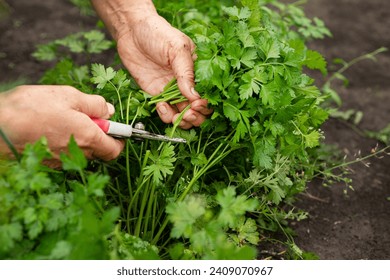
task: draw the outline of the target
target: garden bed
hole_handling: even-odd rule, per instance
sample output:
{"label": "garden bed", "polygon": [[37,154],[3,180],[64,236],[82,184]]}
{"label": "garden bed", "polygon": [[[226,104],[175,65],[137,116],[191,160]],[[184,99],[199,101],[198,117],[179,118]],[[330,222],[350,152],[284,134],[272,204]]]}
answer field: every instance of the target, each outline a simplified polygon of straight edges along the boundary
{"label": "garden bed", "polygon": [[[309,218],[293,225],[297,234],[295,241],[302,250],[314,252],[322,259],[390,259],[390,203],[388,199],[390,195],[390,156],[380,159],[370,159],[371,164],[369,168],[359,163],[350,166],[354,191],[348,189],[342,184],[336,184],[326,188],[322,187],[320,182],[312,182],[306,193],[299,196],[299,207],[309,212]],[[96,20],[79,15],[79,10],[67,1],[13,0],[10,4],[10,15],[0,20],[0,84],[20,79],[25,82],[36,83],[43,73],[51,65],[37,61],[30,56],[36,45],[66,36],[71,33],[90,29]],[[309,16],[317,16],[325,21],[333,34],[333,38],[312,42],[309,46],[325,55],[328,61],[340,57],[347,61],[383,46],[390,47],[390,38],[385,36],[390,26],[390,2],[378,0],[372,1],[357,0],[353,1],[345,0],[310,0],[306,10]],[[348,70],[345,74],[350,81],[348,88],[338,85],[337,89],[343,100],[342,110],[353,109],[363,111],[363,119],[358,125],[358,129],[376,131],[386,126],[390,121],[390,61],[390,52],[378,56],[379,62],[363,61]],[[362,155],[368,154],[377,146],[377,141],[360,135],[356,130],[345,122],[338,119],[330,119],[323,127],[327,143],[337,145],[343,153],[347,154],[352,161],[360,151]],[[322,77],[318,77],[319,84]]]}
{"label": "garden bed", "polygon": [[[296,241],[302,248],[317,253],[321,259],[390,259],[390,202],[388,198],[390,194],[390,156],[379,159],[370,159],[370,167],[358,163],[350,166],[352,172],[350,176],[354,190],[344,194],[344,185],[335,185],[329,188],[321,188],[315,183],[307,190],[311,197],[303,196],[299,205],[310,213],[310,218],[297,226],[298,237]],[[333,33],[333,37],[310,44],[313,48],[318,50],[326,56],[329,61],[339,57],[349,60],[383,46],[390,47],[390,38],[385,35],[390,26],[390,2],[378,0],[371,1],[353,0],[332,1],[326,0],[310,0],[307,6],[307,13],[322,18]],[[357,127],[361,130],[370,130],[377,131],[387,126],[390,120],[390,53],[386,52],[378,57],[378,62],[364,61],[349,69],[345,74],[350,81],[348,88],[338,87],[343,100],[342,110],[353,109],[363,111],[363,118]],[[352,160],[360,151],[362,155],[367,155],[377,145],[377,141],[362,136],[349,125],[339,120],[331,119],[324,126],[326,143],[335,144]]]}

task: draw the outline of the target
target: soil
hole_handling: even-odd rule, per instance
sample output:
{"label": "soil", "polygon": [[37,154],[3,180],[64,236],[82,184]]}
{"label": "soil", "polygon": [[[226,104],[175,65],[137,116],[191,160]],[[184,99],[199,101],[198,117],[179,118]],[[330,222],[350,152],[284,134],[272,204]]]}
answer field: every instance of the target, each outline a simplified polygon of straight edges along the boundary
{"label": "soil", "polygon": [[[348,189],[343,183],[336,183],[329,187],[323,187],[321,182],[311,182],[307,192],[298,197],[298,207],[309,212],[309,218],[292,225],[296,233],[295,241],[302,250],[313,252],[321,259],[390,259],[390,165],[390,155],[379,158],[370,158],[370,168],[360,162],[350,166],[353,190]],[[7,2],[9,13],[3,13],[1,7],[5,0],[0,0],[0,84],[8,83],[19,79],[32,83],[36,83],[49,64],[36,61],[30,56],[36,45],[83,30],[87,30],[94,26],[96,19],[81,16],[78,9],[65,0],[42,1],[38,0],[15,0]],[[323,127],[326,143],[335,145],[352,160],[358,156],[370,154],[371,150],[377,146],[381,148],[382,144],[361,135],[358,131],[370,130],[378,131],[390,123],[390,51],[378,56],[378,62],[368,60],[360,62],[344,73],[351,83],[346,89],[340,84],[336,84],[335,88],[343,100],[342,110],[352,109],[363,112],[363,118],[356,128],[339,119],[330,119]],[[330,63],[334,58],[341,58],[347,61],[383,46],[390,47],[390,37],[386,35],[390,27],[390,1],[378,0],[310,0],[305,9],[308,15],[322,18],[333,34],[333,38],[310,42],[310,47],[322,53]],[[323,79],[319,76],[316,81],[321,85]]]}
{"label": "soil", "polygon": [[[345,196],[345,188],[344,184],[335,184],[327,189],[318,184],[311,184],[306,195],[301,197],[299,206],[311,214],[308,220],[298,223],[295,229],[297,233],[296,243],[301,249],[314,252],[322,259],[390,259],[390,184],[390,155],[369,160],[370,168],[359,162],[350,166],[353,191],[349,190]],[[390,47],[390,37],[386,35],[390,27],[390,1],[376,0],[310,0],[306,6],[306,14],[323,19],[334,37],[310,43],[311,48],[318,50],[330,61],[336,58],[342,58],[348,61],[363,54],[371,52],[381,47]],[[360,62],[344,73],[351,83],[346,89],[340,84],[336,88],[343,100],[342,110],[354,109],[363,112],[363,118],[356,128],[360,130],[378,131],[390,123],[390,51],[378,56],[378,62],[368,60]],[[336,145],[352,160],[358,156],[368,155],[378,143],[359,134],[354,128],[342,121],[331,118],[323,127],[327,143]]]}

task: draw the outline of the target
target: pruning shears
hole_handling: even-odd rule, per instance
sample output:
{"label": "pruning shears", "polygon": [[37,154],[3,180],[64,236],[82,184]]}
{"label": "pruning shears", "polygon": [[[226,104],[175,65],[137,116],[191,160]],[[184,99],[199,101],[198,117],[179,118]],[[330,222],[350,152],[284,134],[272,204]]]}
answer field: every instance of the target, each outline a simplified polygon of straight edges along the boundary
{"label": "pruning shears", "polygon": [[103,119],[95,118],[91,118],[102,130],[106,134],[116,138],[128,138],[133,137],[136,139],[148,139],[162,141],[166,142],[181,143],[186,143],[186,140],[182,138],[173,138],[166,136],[153,133],[146,131],[144,126],[142,123],[138,123],[133,126],[131,125],[121,123]]}

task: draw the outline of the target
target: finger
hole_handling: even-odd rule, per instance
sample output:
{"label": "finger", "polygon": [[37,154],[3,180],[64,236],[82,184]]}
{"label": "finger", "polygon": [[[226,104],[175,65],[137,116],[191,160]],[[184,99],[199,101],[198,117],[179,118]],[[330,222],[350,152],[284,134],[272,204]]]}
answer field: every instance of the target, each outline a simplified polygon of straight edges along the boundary
{"label": "finger", "polygon": [[[182,119],[179,125],[180,128],[185,129],[190,129],[193,125],[189,122],[188,122],[183,119]],[[179,113],[173,116],[173,118],[172,123],[176,122],[177,118],[178,119],[180,115]]]}
{"label": "finger", "polygon": [[178,112],[174,107],[165,102],[160,102],[156,104],[156,109],[161,120],[165,123],[169,123],[173,122],[173,119],[174,117]]}
{"label": "finger", "polygon": [[108,112],[108,117],[107,119],[112,117],[113,116],[115,112],[115,108],[112,104],[107,102],[106,104]]}
{"label": "finger", "polygon": [[[209,113],[210,109],[206,110],[203,106],[207,106],[207,100],[202,99],[192,102],[197,102],[196,104],[198,111],[193,109],[192,107],[192,103],[191,102],[191,107],[183,116],[183,121],[191,124],[194,126],[199,126],[205,121],[206,117],[207,114],[202,113],[205,112]],[[180,112],[182,111],[188,106],[189,102],[183,102],[176,104]]]}
{"label": "finger", "polygon": [[190,45],[190,49],[193,62],[194,61],[197,59],[197,55],[195,51],[196,50],[196,46],[190,38],[187,38],[190,40],[191,44]]}
{"label": "finger", "polygon": [[190,103],[188,101],[184,101],[184,102],[177,103],[176,106],[179,112],[182,112]]}
{"label": "finger", "polygon": [[206,105],[208,105],[208,101],[205,99],[198,99],[200,100],[196,100],[191,103],[191,109],[200,113],[206,116],[212,114],[213,110]]}
{"label": "finger", "polygon": [[[205,99],[199,99],[192,102],[191,103],[191,109],[200,113],[206,116],[210,115],[213,111],[211,108],[208,108],[208,101]],[[182,111],[188,106],[189,102],[182,102],[175,105],[177,106],[177,107],[180,112]]]}
{"label": "finger", "polygon": [[123,149],[125,144],[124,140],[115,139],[109,136],[105,135],[102,139],[103,139],[100,146],[96,149],[95,149],[93,153],[93,157],[95,157],[101,159],[105,161],[109,161],[114,159],[118,157]]}
{"label": "finger", "polygon": [[190,42],[190,48],[191,54],[195,54],[196,47],[195,43],[191,40],[191,37],[190,39],[187,35],[187,37]]}
{"label": "finger", "polygon": [[122,140],[116,139],[110,136],[109,136],[102,132],[101,131],[92,143],[94,144],[90,147],[92,151],[92,158],[96,158],[101,159],[105,161],[109,161],[114,159],[118,157],[123,149],[125,144],[124,140]]}
{"label": "finger", "polygon": [[183,120],[184,122],[192,124],[192,125],[197,127],[199,126],[205,121],[206,117],[200,113],[191,109],[190,108],[183,116]]}
{"label": "finger", "polygon": [[105,134],[101,128],[87,116],[84,114],[80,113],[74,116],[75,121],[72,134],[74,135],[76,141],[79,146],[83,151],[87,158],[92,159],[101,159],[107,161],[112,160],[119,156],[124,147],[124,140],[119,140]]}
{"label": "finger", "polygon": [[79,94],[77,99],[74,110],[75,109],[89,116],[90,117],[100,118],[104,118],[106,119],[110,117],[110,116],[115,110],[111,104],[109,105],[106,101],[102,96],[82,93],[80,92],[82,94]]}

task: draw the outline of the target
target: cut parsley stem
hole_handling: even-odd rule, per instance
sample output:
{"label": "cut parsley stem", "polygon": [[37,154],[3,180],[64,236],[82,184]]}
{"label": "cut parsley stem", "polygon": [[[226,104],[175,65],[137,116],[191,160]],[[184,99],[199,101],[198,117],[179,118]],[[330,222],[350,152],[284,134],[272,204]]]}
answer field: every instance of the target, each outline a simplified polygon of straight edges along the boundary
{"label": "cut parsley stem", "polygon": [[166,102],[173,105],[181,102],[188,101],[188,99],[183,96],[178,88],[176,81],[177,80],[173,80],[173,83],[168,85],[164,88],[164,91],[160,94],[152,97],[148,103],[150,105],[155,104],[161,102]]}

